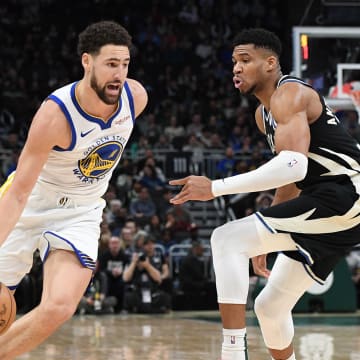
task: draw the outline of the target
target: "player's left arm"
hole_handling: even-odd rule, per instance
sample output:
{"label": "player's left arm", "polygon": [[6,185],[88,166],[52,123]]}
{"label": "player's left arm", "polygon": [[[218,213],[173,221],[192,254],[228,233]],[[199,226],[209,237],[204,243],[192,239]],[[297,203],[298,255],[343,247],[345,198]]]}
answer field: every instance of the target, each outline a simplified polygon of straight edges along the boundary
{"label": "player's left arm", "polygon": [[143,85],[139,82],[138,81],[133,79],[127,78],[127,82],[130,88],[134,101],[134,105],[135,117],[138,117],[144,110],[146,106],[148,101],[148,97],[147,92]]}

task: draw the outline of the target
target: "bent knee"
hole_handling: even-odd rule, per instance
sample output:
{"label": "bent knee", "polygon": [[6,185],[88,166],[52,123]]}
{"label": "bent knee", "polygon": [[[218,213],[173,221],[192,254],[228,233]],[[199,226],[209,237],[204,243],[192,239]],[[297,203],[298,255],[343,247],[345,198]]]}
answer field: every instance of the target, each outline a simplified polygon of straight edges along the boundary
{"label": "bent knee", "polygon": [[46,319],[55,325],[58,325],[63,323],[72,317],[78,307],[73,304],[69,303],[65,301],[61,301],[43,300],[39,305],[39,310],[42,315],[44,319]]}
{"label": "bent knee", "polygon": [[213,254],[215,251],[215,254],[217,250],[223,248],[223,247],[226,237],[224,234],[225,232],[226,225],[227,224],[223,225],[214,229],[211,235],[211,237],[210,241]]}
{"label": "bent knee", "polygon": [[262,295],[261,297],[261,293],[255,298],[254,303],[254,311],[256,315],[259,319],[265,317],[265,316],[269,316],[270,317],[273,310],[270,305],[271,302],[270,301],[266,301]]}

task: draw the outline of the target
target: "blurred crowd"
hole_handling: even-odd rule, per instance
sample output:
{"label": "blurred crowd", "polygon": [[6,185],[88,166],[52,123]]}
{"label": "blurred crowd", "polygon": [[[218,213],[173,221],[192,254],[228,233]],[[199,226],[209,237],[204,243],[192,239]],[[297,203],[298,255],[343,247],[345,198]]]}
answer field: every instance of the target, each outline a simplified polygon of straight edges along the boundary
{"label": "blurred crowd", "polygon": [[[256,104],[255,99],[239,95],[232,84],[232,37],[242,28],[253,26],[264,27],[275,32],[283,39],[287,30],[280,19],[280,0],[236,0],[136,0],[79,0],[75,1],[35,0],[8,0],[0,3],[0,81],[0,178],[1,182],[14,170],[33,115],[46,96],[55,89],[83,77],[80,60],[76,53],[77,34],[90,22],[106,19],[118,21],[128,29],[133,38],[132,57],[129,76],[143,83],[149,94],[149,106],[137,122],[123,159],[112,180],[105,197],[107,204],[104,214],[99,242],[99,259],[93,281],[79,306],[79,312],[167,312],[172,306],[174,291],[192,304],[200,297],[208,307],[216,306],[214,283],[207,251],[209,240],[200,238],[197,225],[188,206],[170,206],[169,201],[174,192],[168,185],[170,174],[158,154],[190,153],[190,172],[200,174],[204,172],[206,157],[214,156],[216,166],[213,175],[221,177],[242,173],[257,167],[270,157],[264,137],[257,131],[253,115]],[[271,203],[271,194],[254,194],[236,210],[239,217]],[[344,121],[355,137],[360,138],[356,114],[342,113]],[[24,282],[26,287],[36,285],[41,272],[36,267]],[[187,253],[171,258],[176,264],[170,263],[170,249],[181,244]],[[38,294],[32,294],[31,301],[30,306],[38,301]]]}

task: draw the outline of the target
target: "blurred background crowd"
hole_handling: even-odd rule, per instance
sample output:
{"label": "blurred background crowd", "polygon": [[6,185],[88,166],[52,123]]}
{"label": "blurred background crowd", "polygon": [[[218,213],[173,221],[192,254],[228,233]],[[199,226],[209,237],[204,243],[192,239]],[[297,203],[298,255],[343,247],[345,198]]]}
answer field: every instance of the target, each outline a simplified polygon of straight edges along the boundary
{"label": "blurred background crowd", "polygon": [[[221,199],[213,203],[170,206],[169,200],[177,190],[168,186],[169,179],[190,174],[205,174],[212,178],[238,174],[256,168],[271,156],[264,137],[257,131],[253,115],[256,105],[256,99],[239,95],[232,85],[232,39],[239,30],[248,27],[264,27],[277,33],[284,45],[282,64],[284,73],[291,71],[291,26],[296,25],[351,25],[359,19],[346,14],[346,20],[316,1],[298,1],[294,4],[281,0],[232,1],[228,0],[79,0],[75,1],[35,0],[9,0],[0,3],[0,159],[0,182],[14,170],[33,115],[45,97],[55,89],[82,77],[82,68],[76,52],[77,34],[90,23],[102,19],[113,19],[126,27],[132,36],[134,42],[129,76],[143,83],[149,94],[149,103],[143,115],[137,119],[135,128],[120,165],[114,175],[105,197],[107,204],[104,214],[99,242],[99,258],[94,279],[79,306],[79,313],[128,312],[166,312],[170,310],[187,308],[208,309],[217,308],[209,242],[210,229],[229,219],[243,216],[271,204],[272,193],[248,194]],[[35,253],[35,264],[30,274],[24,280],[16,295],[19,306],[24,312],[38,303],[41,289],[41,265]],[[360,140],[357,111],[341,111],[338,116],[356,138]],[[334,52],[340,61],[345,52],[341,44],[334,44]],[[331,68],[325,75],[328,82],[334,80]],[[360,262],[357,258],[354,273],[359,273]]]}

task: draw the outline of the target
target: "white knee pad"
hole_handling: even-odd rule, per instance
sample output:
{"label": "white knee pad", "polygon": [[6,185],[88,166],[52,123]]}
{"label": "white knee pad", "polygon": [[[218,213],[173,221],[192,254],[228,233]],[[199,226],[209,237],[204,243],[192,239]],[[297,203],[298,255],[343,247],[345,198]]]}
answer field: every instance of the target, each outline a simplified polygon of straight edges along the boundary
{"label": "white knee pad", "polygon": [[[232,245],[233,241],[224,230],[226,230],[226,225],[225,225],[214,230],[211,237],[212,254],[216,281],[218,300],[219,303],[232,304],[246,304],[249,284],[249,258],[243,252],[235,250]],[[237,236],[237,241],[241,241],[241,236]]]}
{"label": "white knee pad", "polygon": [[314,281],[306,272],[302,264],[283,255],[279,254],[272,270],[267,284],[255,300],[254,309],[259,321],[264,340],[267,347],[271,349],[281,350],[289,346],[294,335],[294,327],[291,312],[296,303],[303,294],[314,282]]}
{"label": "white knee pad", "polygon": [[255,214],[248,217],[230,222],[215,229],[212,234],[211,239],[211,244],[218,296],[218,303],[246,304],[249,284],[249,258],[257,255],[280,250],[292,250],[296,249],[293,241],[288,234],[273,234],[259,220]]}

